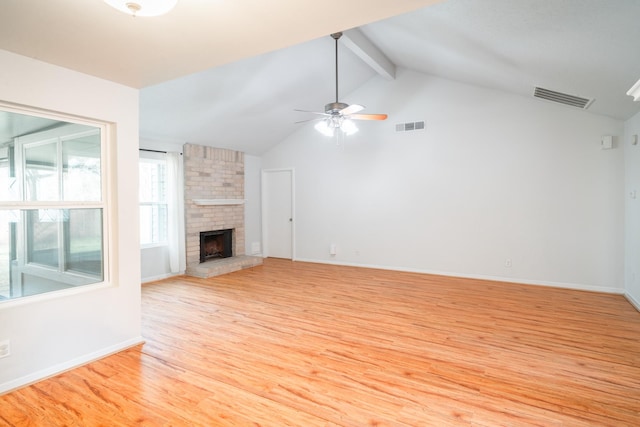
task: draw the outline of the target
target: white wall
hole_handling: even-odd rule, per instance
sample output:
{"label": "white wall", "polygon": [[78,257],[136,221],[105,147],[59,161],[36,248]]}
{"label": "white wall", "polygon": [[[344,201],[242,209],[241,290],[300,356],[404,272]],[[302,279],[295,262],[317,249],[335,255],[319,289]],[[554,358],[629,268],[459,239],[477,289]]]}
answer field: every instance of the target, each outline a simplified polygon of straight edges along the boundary
{"label": "white wall", "polygon": [[78,289],[75,294],[61,293],[0,303],[0,340],[11,339],[11,356],[0,360],[0,393],[134,344],[141,342],[140,299],[140,267],[139,262],[137,188],[138,155],[138,91],[133,89],[0,50],[0,98],[5,101],[114,123],[117,156],[111,168],[114,175],[113,183],[118,198],[112,201],[114,219],[110,227],[114,235],[112,263],[117,267],[112,286],[100,288],[89,286]]}
{"label": "white wall", "polygon": [[141,248],[140,252],[141,282],[145,283],[173,276],[179,274],[184,274],[184,272],[175,274],[171,273],[169,255],[169,251],[167,246],[154,246]]}
{"label": "white wall", "polygon": [[[401,69],[393,82],[376,77],[343,101],[367,105],[367,112],[387,112],[390,118],[385,122],[357,122],[361,130],[340,146],[315,132],[309,124],[264,155],[262,168],[294,167],[296,171],[296,259],[490,278],[623,293],[623,149],[600,150],[601,135],[623,135],[623,122],[558,105],[441,79]],[[395,132],[395,123],[426,121],[425,131]],[[329,256],[329,245],[337,244],[337,256]],[[513,266],[505,267],[507,257]]]}
{"label": "white wall", "polygon": [[[261,255],[262,252],[261,217],[261,158],[245,154],[244,156],[245,162],[244,170],[245,174],[244,178],[245,184],[245,254],[250,255]],[[254,243],[257,247],[257,253],[254,249]]]}
{"label": "white wall", "polygon": [[[624,137],[621,143],[624,147],[625,157],[625,193],[626,197],[625,222],[625,278],[627,298],[640,310],[640,112],[625,123]],[[637,145],[632,145],[632,139],[635,134],[638,139]]]}

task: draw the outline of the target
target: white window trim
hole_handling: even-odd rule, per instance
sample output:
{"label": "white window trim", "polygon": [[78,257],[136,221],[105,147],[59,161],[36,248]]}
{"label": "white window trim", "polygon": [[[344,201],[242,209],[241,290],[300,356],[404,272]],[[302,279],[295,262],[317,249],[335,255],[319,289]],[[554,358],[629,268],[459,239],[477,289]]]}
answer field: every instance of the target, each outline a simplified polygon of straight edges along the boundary
{"label": "white window trim", "polygon": [[[52,299],[87,292],[91,292],[110,287],[115,286],[114,278],[118,276],[115,263],[110,262],[116,257],[115,250],[117,245],[116,236],[113,234],[115,230],[111,226],[114,195],[113,190],[115,179],[114,173],[115,141],[114,123],[81,117],[69,114],[54,112],[0,101],[0,110],[8,112],[45,118],[69,123],[95,127],[100,130],[101,142],[101,199],[100,203],[92,202],[67,202],[61,201],[55,202],[60,209],[85,208],[99,206],[102,210],[102,225],[103,239],[102,246],[103,280],[95,283],[54,291],[4,300],[0,301],[0,309]],[[50,207],[53,203],[45,202],[7,201],[0,200],[0,210],[33,209]],[[20,191],[22,191],[22,183],[20,183]]]}

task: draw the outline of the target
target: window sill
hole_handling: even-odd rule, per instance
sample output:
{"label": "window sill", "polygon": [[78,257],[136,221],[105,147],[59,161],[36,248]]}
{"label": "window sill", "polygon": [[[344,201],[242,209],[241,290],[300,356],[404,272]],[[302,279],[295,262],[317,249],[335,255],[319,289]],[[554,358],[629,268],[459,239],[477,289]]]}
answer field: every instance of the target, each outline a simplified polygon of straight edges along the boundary
{"label": "window sill", "polygon": [[147,249],[151,249],[161,247],[167,247],[169,243],[165,242],[160,242],[158,243],[144,244],[140,246],[141,250]]}
{"label": "window sill", "polygon": [[245,203],[245,199],[193,199],[193,203],[200,206],[223,205],[239,205]]}

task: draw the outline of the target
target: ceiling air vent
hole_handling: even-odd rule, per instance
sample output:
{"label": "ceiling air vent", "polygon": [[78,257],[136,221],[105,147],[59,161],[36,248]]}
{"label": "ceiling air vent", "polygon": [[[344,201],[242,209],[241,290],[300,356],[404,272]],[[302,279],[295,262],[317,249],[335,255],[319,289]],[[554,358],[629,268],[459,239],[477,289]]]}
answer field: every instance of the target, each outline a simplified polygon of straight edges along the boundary
{"label": "ceiling air vent", "polygon": [[587,109],[593,101],[593,99],[589,99],[542,88],[536,86],[534,92],[534,97],[566,105],[583,109]]}

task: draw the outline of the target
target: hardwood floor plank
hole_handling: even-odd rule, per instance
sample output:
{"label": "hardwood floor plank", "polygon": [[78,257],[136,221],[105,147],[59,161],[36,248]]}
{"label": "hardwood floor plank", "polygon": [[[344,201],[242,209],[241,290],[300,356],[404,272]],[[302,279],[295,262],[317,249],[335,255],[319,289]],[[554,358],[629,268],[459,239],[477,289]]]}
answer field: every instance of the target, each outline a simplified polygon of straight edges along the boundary
{"label": "hardwood floor plank", "polygon": [[263,266],[209,279],[178,277],[143,285],[143,346],[126,351],[0,397],[0,426],[58,425],[347,426],[640,426],[640,315],[622,296],[525,285],[268,259]]}

